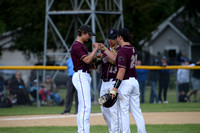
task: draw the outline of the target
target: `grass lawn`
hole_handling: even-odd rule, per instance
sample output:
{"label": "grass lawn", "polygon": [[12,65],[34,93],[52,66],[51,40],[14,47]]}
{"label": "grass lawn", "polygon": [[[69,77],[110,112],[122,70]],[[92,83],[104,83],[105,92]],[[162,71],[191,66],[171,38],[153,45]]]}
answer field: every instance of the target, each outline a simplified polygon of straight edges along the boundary
{"label": "grass lawn", "polygon": [[[11,127],[7,128],[0,128],[0,132],[3,133],[40,133],[77,133],[77,127],[16,127]],[[200,125],[196,124],[186,124],[184,125],[146,125],[146,129],[148,133],[200,133]],[[108,131],[107,126],[91,126],[90,132],[93,133],[108,133]],[[131,125],[131,131],[132,133],[136,133],[137,131],[136,125]]]}
{"label": "grass lawn", "polygon": [[[200,110],[200,102],[196,103],[177,103],[176,100],[176,90],[174,89],[169,89],[168,92],[168,98],[169,104],[151,104],[147,102],[149,101],[150,89],[148,85],[146,88],[145,99],[146,103],[140,105],[143,112],[184,112],[195,111],[199,112]],[[27,115],[46,114],[59,114],[64,110],[64,106],[55,106],[51,107],[43,106],[37,108],[36,104],[33,106],[14,106],[11,108],[0,108],[0,116],[19,115]],[[77,133],[77,126],[73,126],[75,127],[16,127],[0,128],[0,133],[37,133],[70,133]],[[181,125],[178,124],[174,125],[146,125],[146,129],[148,133],[200,133],[200,124],[187,124]],[[91,126],[91,133],[108,133],[108,131],[107,126],[100,126],[96,125],[98,126]],[[101,112],[100,110],[100,106],[98,105],[92,105],[91,113],[97,113]],[[66,93],[66,89],[60,89],[59,92],[62,98],[65,98]],[[134,133],[138,132],[137,131],[136,125],[131,125],[131,132]],[[74,113],[75,109],[74,105],[73,105],[70,113]]]}
{"label": "grass lawn", "polygon": [[[150,90],[149,86],[146,87],[145,100],[146,102],[143,104],[141,104],[141,108],[143,112],[176,112],[181,111],[179,112],[188,111],[200,111],[200,102],[196,103],[190,102],[192,103],[177,103],[176,100],[176,93],[175,89],[169,89],[168,92],[168,98],[169,104],[152,104],[148,103],[149,100]],[[35,105],[33,106],[14,106],[11,108],[0,108],[0,116],[17,115],[25,115],[44,114],[59,114],[63,111],[65,107],[63,106],[56,106],[50,107],[46,106],[42,106],[38,108],[35,103]],[[92,105],[91,113],[97,113],[101,112],[100,110],[100,106],[98,105]],[[66,90],[64,89],[60,89],[59,92],[62,98],[65,98],[66,92]],[[74,113],[75,111],[75,107],[73,104],[71,111],[71,113]]]}

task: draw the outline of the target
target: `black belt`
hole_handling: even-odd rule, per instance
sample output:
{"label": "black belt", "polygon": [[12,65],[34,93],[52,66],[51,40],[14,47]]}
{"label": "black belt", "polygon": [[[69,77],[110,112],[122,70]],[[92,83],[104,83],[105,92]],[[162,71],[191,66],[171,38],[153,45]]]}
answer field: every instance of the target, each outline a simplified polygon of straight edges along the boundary
{"label": "black belt", "polygon": [[75,72],[81,72],[90,73],[90,71],[84,70],[75,70]]}
{"label": "black belt", "polygon": [[111,80],[112,79],[112,81],[115,81],[115,79],[113,78],[108,79],[109,78],[107,78],[101,79],[105,82],[107,82]]}
{"label": "black belt", "polygon": [[132,78],[134,78],[137,79],[135,77],[129,77],[122,79],[125,80]]}

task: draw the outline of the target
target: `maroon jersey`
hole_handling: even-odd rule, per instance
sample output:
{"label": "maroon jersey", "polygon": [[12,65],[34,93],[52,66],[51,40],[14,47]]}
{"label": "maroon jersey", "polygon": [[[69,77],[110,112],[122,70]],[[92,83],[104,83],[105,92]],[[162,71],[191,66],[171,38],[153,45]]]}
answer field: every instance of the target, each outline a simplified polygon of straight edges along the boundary
{"label": "maroon jersey", "polygon": [[89,72],[90,64],[86,64],[82,59],[88,55],[88,51],[87,47],[83,44],[77,41],[75,41],[75,42],[72,46],[71,51],[71,55],[74,67],[74,70],[75,72],[79,70],[83,70],[85,73],[86,71]]}
{"label": "maroon jersey", "polygon": [[126,71],[123,79],[128,79],[130,77],[135,77],[137,80],[137,75],[135,65],[136,67],[137,57],[137,52],[135,48],[131,45],[124,45],[123,48],[122,46],[118,52],[116,62],[119,69],[121,67],[126,69]]}
{"label": "maroon jersey", "polygon": [[[111,78],[115,79],[116,77],[117,72],[117,68],[116,64],[112,64],[108,61],[108,57],[103,51],[103,58],[102,59],[103,65],[102,69],[103,67],[102,72],[102,77],[100,78],[105,79],[111,79]],[[117,48],[114,49],[117,51],[119,51],[120,47],[119,45]]]}

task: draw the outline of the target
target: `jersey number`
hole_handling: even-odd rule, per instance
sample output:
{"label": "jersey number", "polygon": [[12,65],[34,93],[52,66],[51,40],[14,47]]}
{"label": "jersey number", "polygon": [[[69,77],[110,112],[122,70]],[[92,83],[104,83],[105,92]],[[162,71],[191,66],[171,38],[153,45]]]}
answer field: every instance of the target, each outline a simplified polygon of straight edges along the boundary
{"label": "jersey number", "polygon": [[137,59],[137,55],[132,55],[131,58],[130,68],[134,68],[136,65]]}
{"label": "jersey number", "polygon": [[108,72],[115,74],[116,74],[117,70],[117,66],[110,66],[110,71]]}

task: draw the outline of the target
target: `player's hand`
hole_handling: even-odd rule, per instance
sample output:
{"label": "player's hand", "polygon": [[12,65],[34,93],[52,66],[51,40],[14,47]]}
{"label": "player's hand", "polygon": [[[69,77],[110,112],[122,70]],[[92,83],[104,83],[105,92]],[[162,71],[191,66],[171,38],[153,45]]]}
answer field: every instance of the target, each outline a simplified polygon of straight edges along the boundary
{"label": "player's hand", "polygon": [[96,49],[99,49],[99,43],[93,43],[93,47]]}
{"label": "player's hand", "polygon": [[97,57],[101,57],[102,59],[103,55],[102,53],[98,53],[97,56]]}
{"label": "player's hand", "polygon": [[112,88],[114,89],[110,90],[110,94],[112,94],[112,100],[116,95],[118,90],[116,89],[118,88]]}
{"label": "player's hand", "polygon": [[101,50],[105,47],[103,43],[99,43],[99,49]]}

